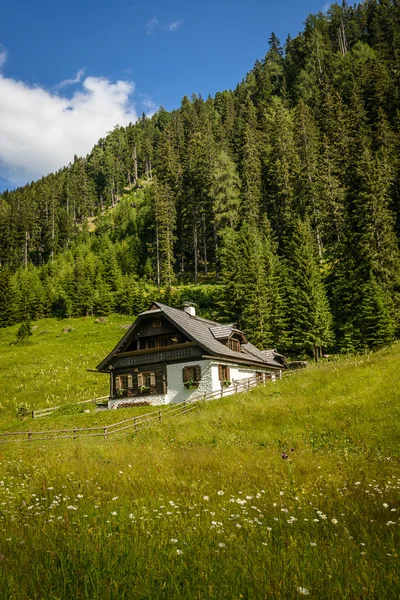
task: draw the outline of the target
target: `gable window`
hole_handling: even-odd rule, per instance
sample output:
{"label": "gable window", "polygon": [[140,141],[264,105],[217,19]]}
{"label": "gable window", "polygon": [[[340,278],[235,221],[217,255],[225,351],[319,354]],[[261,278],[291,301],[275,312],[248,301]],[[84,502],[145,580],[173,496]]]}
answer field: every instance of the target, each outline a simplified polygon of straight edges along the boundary
{"label": "gable window", "polygon": [[238,352],[240,352],[240,343],[238,340],[234,339],[229,339],[228,342],[228,347],[232,350]]}
{"label": "gable window", "polygon": [[153,318],[152,323],[153,328],[157,328],[161,327],[161,318]]}
{"label": "gable window", "polygon": [[219,381],[222,383],[229,381],[230,381],[230,369],[228,366],[222,365],[218,365],[218,371]]}
{"label": "gable window", "polygon": [[196,365],[194,366],[188,366],[183,368],[183,382],[186,383],[191,383],[189,382],[198,383],[201,379],[201,369],[200,365]]}
{"label": "gable window", "polygon": [[178,332],[178,334],[169,335],[165,335],[157,337],[151,337],[143,340],[144,348],[146,349],[150,349],[174,345],[181,343],[181,336]]}

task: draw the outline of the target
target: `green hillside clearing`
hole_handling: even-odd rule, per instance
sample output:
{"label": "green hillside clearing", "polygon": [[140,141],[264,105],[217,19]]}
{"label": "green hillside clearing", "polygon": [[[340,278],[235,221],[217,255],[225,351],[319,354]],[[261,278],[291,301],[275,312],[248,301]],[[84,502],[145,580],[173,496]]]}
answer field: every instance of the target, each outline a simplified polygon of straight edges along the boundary
{"label": "green hillside clearing", "polygon": [[[305,594],[315,598],[398,598],[400,594],[399,565],[399,470],[400,343],[374,354],[341,359],[297,373],[280,382],[247,393],[203,404],[195,411],[138,434],[103,440],[87,440],[1,445],[0,516],[1,587],[5,598],[165,599],[296,598]],[[77,331],[63,334],[64,323],[50,322],[56,340],[70,340],[55,364],[65,384],[64,359],[74,363],[81,353],[81,363],[70,367],[69,384],[76,386],[76,399],[102,393],[101,383],[84,392],[88,375],[83,369],[93,366],[118,338],[127,319],[113,317],[104,325],[85,318],[74,322]],[[40,327],[50,328],[48,320],[35,330],[31,345],[19,348],[2,343],[3,352],[20,352],[27,382],[37,366],[30,354],[35,347],[45,372],[56,354],[47,334],[38,335]],[[58,427],[60,421],[73,424],[131,414],[133,409],[34,420],[35,427]],[[11,410],[19,393],[8,382],[9,408],[4,399],[3,424],[8,419],[20,428],[33,421],[17,421]],[[8,342],[12,340],[13,330],[7,330]],[[75,334],[77,348],[70,342]]]}

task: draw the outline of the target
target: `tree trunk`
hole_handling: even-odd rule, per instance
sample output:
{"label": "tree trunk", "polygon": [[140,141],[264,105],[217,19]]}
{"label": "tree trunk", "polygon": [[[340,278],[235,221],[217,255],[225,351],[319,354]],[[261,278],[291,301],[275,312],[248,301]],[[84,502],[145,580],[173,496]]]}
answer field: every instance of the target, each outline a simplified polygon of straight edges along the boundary
{"label": "tree trunk", "polygon": [[138,178],[137,159],[137,151],[136,146],[135,144],[133,151],[133,156],[132,154],[134,170],[133,176],[134,178],[134,182],[135,184]]}
{"label": "tree trunk", "polygon": [[203,235],[204,255],[204,268],[205,274],[208,274],[208,270],[207,251],[207,243],[206,226],[206,222],[204,213],[203,212],[202,218],[203,224],[202,222],[203,228]]}
{"label": "tree trunk", "polygon": [[25,269],[27,269],[28,263],[28,243],[29,235],[27,230],[26,229],[25,236],[24,255],[24,263]]}
{"label": "tree trunk", "polygon": [[213,231],[214,244],[215,252],[215,277],[217,281],[219,278],[219,271],[218,252],[218,239],[216,227],[214,222]]}
{"label": "tree trunk", "polygon": [[156,227],[156,264],[157,282],[157,286],[159,290],[160,288],[160,268],[159,249],[159,235],[158,224]]}
{"label": "tree trunk", "polygon": [[197,282],[198,276],[198,241],[197,228],[197,224],[194,213],[193,216],[193,238],[194,260],[194,281]]}

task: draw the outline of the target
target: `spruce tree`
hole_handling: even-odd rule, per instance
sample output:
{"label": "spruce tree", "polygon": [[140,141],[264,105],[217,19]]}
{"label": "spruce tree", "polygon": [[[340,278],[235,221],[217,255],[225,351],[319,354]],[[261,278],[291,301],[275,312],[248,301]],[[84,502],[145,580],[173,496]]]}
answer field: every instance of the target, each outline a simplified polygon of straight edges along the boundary
{"label": "spruce tree", "polygon": [[14,324],[16,320],[15,294],[10,273],[8,267],[3,267],[0,271],[0,327],[7,327]]}
{"label": "spruce tree", "polygon": [[321,355],[323,351],[332,341],[332,319],[318,260],[318,255],[315,241],[313,237],[309,221],[297,220],[293,232],[289,247],[290,254],[287,258],[287,315],[290,331],[290,343],[292,351],[298,354],[306,354],[311,355],[317,360]]}

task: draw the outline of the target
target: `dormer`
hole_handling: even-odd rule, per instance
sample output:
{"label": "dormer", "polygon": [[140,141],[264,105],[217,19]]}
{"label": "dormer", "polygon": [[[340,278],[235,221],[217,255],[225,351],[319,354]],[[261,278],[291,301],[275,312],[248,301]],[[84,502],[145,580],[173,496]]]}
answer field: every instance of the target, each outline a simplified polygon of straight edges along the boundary
{"label": "dormer", "polygon": [[245,335],[242,331],[238,330],[235,325],[220,325],[222,326],[211,327],[210,330],[215,338],[221,343],[226,346],[233,351],[241,353],[241,345],[247,343],[247,339]]}

